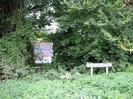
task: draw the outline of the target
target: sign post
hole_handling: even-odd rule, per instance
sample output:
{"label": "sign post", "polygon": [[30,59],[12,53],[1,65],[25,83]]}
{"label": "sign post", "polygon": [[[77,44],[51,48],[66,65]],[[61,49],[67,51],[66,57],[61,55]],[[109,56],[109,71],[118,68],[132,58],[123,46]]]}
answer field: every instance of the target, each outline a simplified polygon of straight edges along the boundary
{"label": "sign post", "polygon": [[38,42],[34,44],[34,48],[35,62],[37,64],[41,64],[52,63],[53,53],[53,43],[44,43],[40,42],[42,43]]}

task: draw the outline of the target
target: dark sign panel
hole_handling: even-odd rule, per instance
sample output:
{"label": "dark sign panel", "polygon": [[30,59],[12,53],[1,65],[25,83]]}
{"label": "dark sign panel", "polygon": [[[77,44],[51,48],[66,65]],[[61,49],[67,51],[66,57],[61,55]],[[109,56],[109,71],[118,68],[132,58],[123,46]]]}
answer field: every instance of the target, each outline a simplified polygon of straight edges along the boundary
{"label": "dark sign panel", "polygon": [[35,62],[37,64],[50,63],[52,62],[53,52],[53,43],[36,43],[34,44],[34,48]]}

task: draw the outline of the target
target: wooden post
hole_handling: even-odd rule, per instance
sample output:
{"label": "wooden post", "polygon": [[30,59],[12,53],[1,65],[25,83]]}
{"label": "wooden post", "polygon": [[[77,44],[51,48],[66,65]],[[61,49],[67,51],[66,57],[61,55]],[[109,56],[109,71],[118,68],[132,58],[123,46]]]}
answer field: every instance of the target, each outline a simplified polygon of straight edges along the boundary
{"label": "wooden post", "polygon": [[91,76],[93,76],[93,68],[92,66],[90,70]]}
{"label": "wooden post", "polygon": [[106,68],[106,74],[108,74],[108,65]]}

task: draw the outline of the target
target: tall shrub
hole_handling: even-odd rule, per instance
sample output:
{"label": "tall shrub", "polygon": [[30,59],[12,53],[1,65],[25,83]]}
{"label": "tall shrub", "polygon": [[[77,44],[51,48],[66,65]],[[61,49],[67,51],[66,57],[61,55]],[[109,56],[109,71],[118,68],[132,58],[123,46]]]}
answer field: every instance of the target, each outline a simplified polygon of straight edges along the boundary
{"label": "tall shrub", "polygon": [[58,17],[58,21],[60,25],[60,31],[53,36],[55,47],[55,51],[57,58],[56,56],[57,61],[60,61],[64,63],[68,62],[71,63],[78,64],[82,64],[86,62],[113,62],[115,70],[116,70],[120,71],[125,69],[128,65],[133,63],[131,59],[132,58],[133,32],[132,23],[133,25],[133,13],[131,13],[131,9],[127,9],[120,0],[112,1],[105,0],[103,1],[95,0],[97,1],[91,0],[83,0],[85,1],[77,2],[64,2],[67,6],[65,13]]}
{"label": "tall shrub", "polygon": [[4,76],[0,79],[9,78],[18,77],[24,74],[26,74],[26,71],[23,70],[25,70],[27,65],[29,65],[29,63],[33,63],[32,58],[33,60],[32,51],[32,42],[34,38],[34,33],[33,35],[32,28],[28,25],[21,25],[16,31],[7,36],[1,38],[0,41],[0,66],[2,69],[1,77],[2,76]]}

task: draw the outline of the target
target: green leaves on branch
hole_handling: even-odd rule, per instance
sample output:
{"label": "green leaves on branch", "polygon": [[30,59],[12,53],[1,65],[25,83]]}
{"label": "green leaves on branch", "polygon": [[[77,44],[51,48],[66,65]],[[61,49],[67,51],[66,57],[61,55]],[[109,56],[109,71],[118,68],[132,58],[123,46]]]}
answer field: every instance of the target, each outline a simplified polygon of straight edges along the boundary
{"label": "green leaves on branch", "polygon": [[[55,39],[54,39],[56,46],[55,50],[58,54],[59,55],[58,59],[63,58],[65,63],[65,61],[78,62],[78,64],[81,64],[87,62],[107,62],[109,61],[114,63],[115,65],[120,60],[125,62],[126,63],[133,63],[131,60],[129,61],[132,57],[132,49],[131,45],[133,45],[133,29],[130,24],[133,24],[133,15],[132,11],[126,8],[124,8],[123,3],[118,0],[114,2],[105,0],[104,1],[103,3],[99,2],[99,0],[95,1],[87,0],[86,1],[77,3],[69,1],[67,4],[68,8],[66,11],[66,14],[62,15],[58,18],[58,20],[60,24],[60,29],[61,27],[60,33],[54,35],[59,40]],[[126,68],[126,65],[122,65],[125,66]]]}

